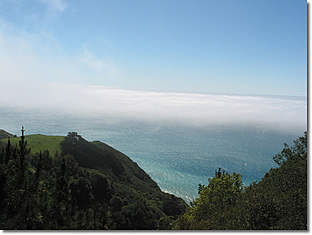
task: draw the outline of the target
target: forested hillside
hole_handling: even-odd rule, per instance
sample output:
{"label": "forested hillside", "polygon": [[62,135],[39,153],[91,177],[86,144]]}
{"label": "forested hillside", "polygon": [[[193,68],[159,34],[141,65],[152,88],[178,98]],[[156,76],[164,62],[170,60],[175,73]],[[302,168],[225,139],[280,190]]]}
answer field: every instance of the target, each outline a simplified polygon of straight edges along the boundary
{"label": "forested hillside", "polygon": [[56,137],[37,135],[17,137],[0,130],[0,199],[0,228],[5,230],[16,229],[72,229],[135,229],[148,230],[152,229],[169,230],[307,230],[307,132],[301,137],[297,139],[291,147],[285,144],[284,149],[273,157],[278,167],[270,169],[260,182],[254,182],[247,187],[243,185],[242,176],[238,173],[230,173],[218,168],[213,178],[209,178],[207,186],[200,184],[198,189],[199,197],[188,207],[183,200],[172,195],[162,192],[156,183],[134,162],[124,154],[101,142],[88,142],[75,132],[69,133],[67,137]]}
{"label": "forested hillside", "polygon": [[176,223],[171,227],[172,229],[211,230],[307,230],[307,131],[303,136],[294,141],[294,146],[290,147],[286,144],[283,150],[278,154],[272,157],[279,167],[270,170],[263,178],[260,182],[254,182],[249,187],[244,187],[241,179],[241,175],[235,172],[231,174],[221,169],[215,172],[215,177],[208,179],[208,186],[199,185],[199,197],[194,202],[184,215],[180,216]]}
{"label": "forested hillside", "polygon": [[[28,136],[22,136],[17,145],[17,138],[6,139],[8,133],[2,131],[4,139],[2,139],[0,147],[0,228],[5,230],[14,229],[105,229],[158,229],[166,218],[175,218],[185,211],[187,205],[183,200],[172,195],[162,192],[154,181],[135,163],[129,158],[120,152],[101,142],[88,142],[75,132],[71,133],[60,141],[60,138],[56,138],[59,143],[61,152],[56,151],[56,139],[50,146],[45,140],[51,141],[53,137],[46,138],[40,135],[30,136],[31,143],[27,143]],[[37,150],[40,146],[48,147],[56,152],[51,156],[49,149],[35,152],[28,147],[33,145]]]}

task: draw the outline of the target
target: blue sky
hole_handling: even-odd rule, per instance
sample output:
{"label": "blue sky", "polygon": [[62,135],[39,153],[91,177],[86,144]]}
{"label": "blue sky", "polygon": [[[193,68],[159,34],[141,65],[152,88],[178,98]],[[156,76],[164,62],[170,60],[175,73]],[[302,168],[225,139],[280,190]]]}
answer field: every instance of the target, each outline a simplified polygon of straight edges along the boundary
{"label": "blue sky", "polygon": [[302,0],[264,0],[260,1],[246,0],[124,0],[26,0],[1,0],[0,5],[0,36],[1,64],[0,75],[4,82],[20,83],[24,85],[40,83],[54,83],[95,85],[146,91],[193,92],[197,93],[307,96],[307,2]]}

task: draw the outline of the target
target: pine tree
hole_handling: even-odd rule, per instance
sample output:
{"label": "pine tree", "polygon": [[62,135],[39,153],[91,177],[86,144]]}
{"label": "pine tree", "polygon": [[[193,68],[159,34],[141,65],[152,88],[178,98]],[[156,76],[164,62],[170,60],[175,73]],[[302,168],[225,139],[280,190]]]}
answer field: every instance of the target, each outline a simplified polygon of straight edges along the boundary
{"label": "pine tree", "polygon": [[30,152],[30,148],[27,148],[27,141],[25,141],[25,137],[24,133],[25,131],[23,125],[22,128],[22,133],[21,140],[19,142],[19,147],[18,152],[20,163],[20,172],[19,183],[23,183],[22,182],[24,178],[25,170],[25,158]]}

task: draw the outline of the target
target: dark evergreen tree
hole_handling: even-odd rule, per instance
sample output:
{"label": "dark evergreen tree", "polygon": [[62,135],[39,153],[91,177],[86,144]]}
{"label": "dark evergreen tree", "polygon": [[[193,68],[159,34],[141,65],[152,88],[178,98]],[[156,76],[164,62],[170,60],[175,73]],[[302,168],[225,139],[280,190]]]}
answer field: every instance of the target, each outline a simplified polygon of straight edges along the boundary
{"label": "dark evergreen tree", "polygon": [[20,164],[20,170],[19,183],[23,183],[22,182],[24,178],[25,170],[25,158],[30,152],[30,148],[27,148],[27,141],[25,141],[25,137],[24,133],[25,131],[23,126],[22,129],[22,134],[20,142],[19,140],[19,145],[18,152]]}

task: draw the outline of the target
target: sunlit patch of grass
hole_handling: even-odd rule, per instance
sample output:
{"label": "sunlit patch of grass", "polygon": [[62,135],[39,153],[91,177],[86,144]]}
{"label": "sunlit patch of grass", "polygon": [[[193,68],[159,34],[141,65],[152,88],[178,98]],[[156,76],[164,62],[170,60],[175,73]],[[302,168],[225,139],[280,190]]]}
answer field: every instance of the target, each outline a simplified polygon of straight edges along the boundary
{"label": "sunlit patch of grass", "polygon": [[[54,157],[56,152],[61,153],[61,148],[60,144],[64,139],[66,137],[60,136],[55,136],[35,135],[28,135],[24,138],[27,142],[27,146],[31,148],[31,153],[33,154],[41,152],[39,151],[43,152],[44,150],[48,150],[50,154],[50,156]],[[19,143],[20,137],[14,137],[12,138],[11,139],[11,145],[15,146],[15,145]],[[0,141],[5,142],[7,142],[7,139],[2,139]]]}

